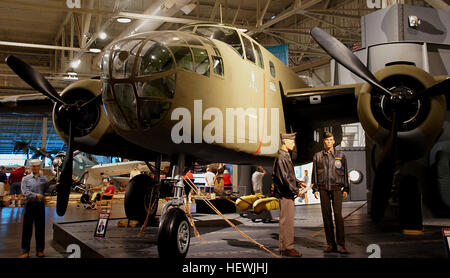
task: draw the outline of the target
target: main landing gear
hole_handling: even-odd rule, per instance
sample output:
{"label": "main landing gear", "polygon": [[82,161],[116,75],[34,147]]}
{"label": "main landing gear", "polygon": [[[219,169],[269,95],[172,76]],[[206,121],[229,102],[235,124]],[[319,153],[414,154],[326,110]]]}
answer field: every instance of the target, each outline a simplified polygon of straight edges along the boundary
{"label": "main landing gear", "polygon": [[[174,188],[174,195],[162,208],[157,238],[158,252],[161,258],[185,258],[189,249],[190,239],[190,224],[183,209],[179,208],[184,204],[185,199],[185,195],[183,179],[183,173],[185,162],[185,154],[179,154],[176,165],[174,167],[171,182]],[[160,157],[156,163],[156,167],[155,180],[146,175],[141,174],[131,179],[127,187],[125,198],[125,211],[128,219],[137,220],[143,224],[148,214],[150,223],[155,223],[155,217],[157,209],[160,189],[159,174],[161,160]]]}

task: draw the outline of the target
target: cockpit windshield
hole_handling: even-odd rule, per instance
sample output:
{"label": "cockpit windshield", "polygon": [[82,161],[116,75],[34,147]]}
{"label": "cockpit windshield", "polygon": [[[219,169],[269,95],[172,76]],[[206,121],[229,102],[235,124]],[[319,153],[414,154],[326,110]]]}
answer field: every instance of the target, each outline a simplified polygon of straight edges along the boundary
{"label": "cockpit windshield", "polygon": [[235,29],[218,26],[198,26],[195,32],[198,35],[212,39],[216,39],[224,42],[230,45],[243,57],[243,52],[241,43],[239,35]]}

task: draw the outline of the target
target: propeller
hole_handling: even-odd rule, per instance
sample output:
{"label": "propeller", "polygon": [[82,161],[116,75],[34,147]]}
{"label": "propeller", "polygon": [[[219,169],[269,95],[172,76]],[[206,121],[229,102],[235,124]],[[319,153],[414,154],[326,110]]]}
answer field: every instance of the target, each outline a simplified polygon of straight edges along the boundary
{"label": "propeller", "polygon": [[390,96],[393,94],[381,85],[375,77],[367,68],[348,48],[335,38],[328,34],[328,33],[317,27],[313,27],[310,32],[311,35],[314,39],[328,54],[345,67],[350,71],[369,83],[374,86],[380,89],[386,96]]}
{"label": "propeller", "polygon": [[73,142],[74,136],[73,125],[72,121],[69,121],[69,134],[68,147],[65,158],[63,163],[59,181],[58,189],[57,194],[57,206],[56,211],[59,216],[63,216],[65,213],[67,208],[72,182],[73,160]]}
{"label": "propeller", "polygon": [[427,96],[431,97],[433,96],[437,96],[443,94],[445,94],[449,92],[450,84],[450,78],[447,78],[447,79],[428,88],[421,91],[413,96],[411,100],[413,101],[417,100],[422,97]]}
{"label": "propeller", "polygon": [[26,63],[13,55],[9,55],[5,60],[9,67],[23,80],[32,87],[46,96],[56,103],[60,105],[58,112],[68,119],[69,130],[68,147],[67,154],[64,160],[59,182],[57,196],[57,214],[62,217],[65,213],[67,208],[72,182],[73,154],[74,140],[74,131],[77,121],[80,117],[80,109],[85,106],[97,101],[102,98],[97,96],[82,104],[78,102],[74,103],[75,104],[68,103],[62,98],[48,81],[41,74]]}
{"label": "propeller", "polygon": [[19,77],[32,87],[43,94],[51,99],[55,102],[62,105],[68,105],[60,96],[52,86],[39,72],[35,70],[29,65],[15,56],[10,54],[5,60],[7,64]]}
{"label": "propeller", "polygon": [[439,83],[421,91],[408,98],[403,96],[400,90],[393,89],[391,91],[382,86],[373,74],[368,69],[348,48],[335,38],[318,27],[311,28],[310,33],[314,40],[332,57],[350,71],[373,86],[379,89],[377,92],[371,91],[372,94],[379,93],[383,94],[391,105],[392,113],[391,121],[392,123],[388,138],[385,143],[380,160],[376,168],[375,176],[372,191],[372,201],[371,216],[374,222],[378,222],[382,219],[388,204],[391,188],[393,183],[395,168],[395,163],[397,159],[397,145],[398,129],[402,122],[402,113],[410,103],[412,103],[420,98],[426,97],[430,97],[448,93],[450,82],[449,78]]}
{"label": "propeller", "polygon": [[392,126],[379,162],[377,166],[374,181],[374,185],[372,189],[372,206],[370,214],[374,222],[379,222],[383,218],[385,209],[388,205],[388,202],[392,186],[395,169],[397,136],[399,121],[398,112],[394,110],[392,116]]}

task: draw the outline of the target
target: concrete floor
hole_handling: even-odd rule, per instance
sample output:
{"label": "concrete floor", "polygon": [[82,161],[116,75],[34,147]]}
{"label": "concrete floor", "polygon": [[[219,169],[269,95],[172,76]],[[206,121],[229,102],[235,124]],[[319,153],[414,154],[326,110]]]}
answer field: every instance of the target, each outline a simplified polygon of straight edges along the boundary
{"label": "concrete floor", "polygon": [[[382,258],[446,258],[447,256],[441,230],[441,226],[450,226],[450,219],[430,220],[425,220],[424,234],[420,236],[405,236],[401,234],[399,226],[393,221],[387,221],[377,227],[368,219],[366,205],[351,215],[345,222],[346,245],[351,253],[347,255],[333,253],[325,255],[322,251],[325,246],[325,234],[321,232],[322,224],[320,205],[296,206],[295,229],[295,248],[302,252],[304,258],[366,258],[371,254],[367,252],[367,247],[371,244],[377,244],[380,248]],[[157,227],[147,227],[142,237],[138,237],[139,228],[119,228],[116,223],[125,216],[122,204],[118,203],[114,205],[108,226],[106,238],[94,238],[93,233],[96,223],[98,212],[70,205],[64,217],[57,217],[55,207],[46,207],[46,248],[45,252],[48,258],[60,258],[67,257],[65,250],[68,244],[60,245],[53,240],[53,222],[58,223],[69,234],[96,252],[99,257],[114,258],[152,258],[157,257],[156,237]],[[193,215],[202,239],[192,236],[188,258],[272,258],[272,255],[247,240],[231,227],[217,215],[203,214],[198,214]],[[0,258],[15,258],[20,257],[21,253],[20,247],[23,212],[23,208],[2,208],[0,215],[1,224],[0,229]],[[279,226],[277,222],[278,211],[273,211],[272,216],[274,220],[270,223],[264,223],[260,220],[252,221],[235,213],[226,215],[237,227],[270,250],[277,253],[278,249],[278,238]],[[361,206],[365,202],[344,202],[343,211],[344,216]],[[34,236],[33,236],[30,255],[34,258]]]}

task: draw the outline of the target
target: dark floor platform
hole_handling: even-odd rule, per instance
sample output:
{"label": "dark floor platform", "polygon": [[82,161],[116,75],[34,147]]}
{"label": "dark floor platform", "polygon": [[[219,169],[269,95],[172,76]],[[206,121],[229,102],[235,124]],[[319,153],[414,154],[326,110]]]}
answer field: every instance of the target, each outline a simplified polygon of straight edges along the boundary
{"label": "dark floor platform", "polygon": [[[449,219],[445,219],[428,221],[430,225],[425,221],[424,234],[417,236],[407,236],[402,234],[399,226],[393,221],[386,221],[382,224],[377,226],[372,223],[367,215],[366,205],[354,213],[345,220],[346,247],[351,254],[343,255],[335,253],[324,254],[322,250],[326,247],[325,236],[321,231],[322,227],[321,209],[319,205],[309,205],[305,206],[296,206],[295,233],[295,248],[302,252],[304,258],[367,258],[372,252],[366,250],[370,244],[377,244],[380,248],[382,258],[446,258],[447,256],[441,230],[442,226],[450,226]],[[53,226],[53,239],[59,250],[64,249],[70,244],[76,243],[81,247],[81,257],[128,258],[158,258],[156,242],[157,227],[147,227],[144,231],[142,237],[138,237],[140,228],[118,227],[118,221],[125,218],[118,217],[110,219],[105,238],[93,238],[97,220],[56,222]],[[209,214],[197,214],[193,216],[202,239],[192,236],[187,258],[272,258],[272,255],[247,240],[218,216]],[[239,229],[270,250],[277,254],[279,226],[277,222],[278,216],[278,211],[272,211],[273,220],[269,223],[265,223],[242,217],[235,213],[225,214]],[[365,202],[347,202],[343,204],[343,216],[361,207]]]}

